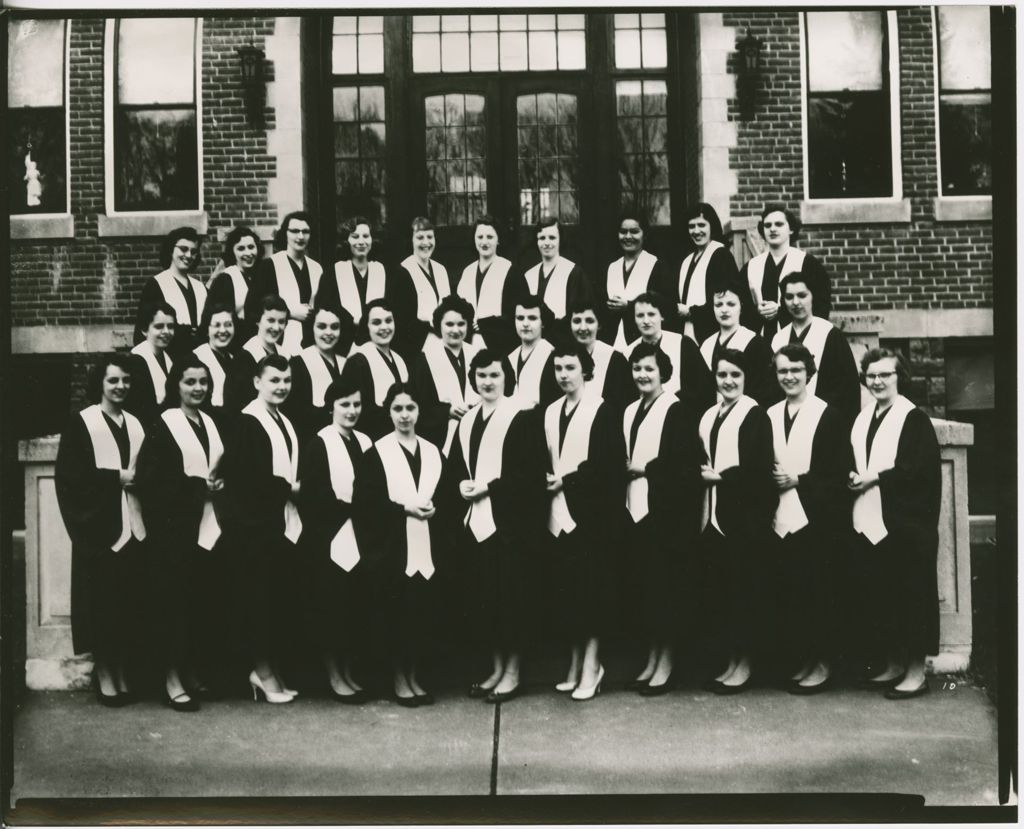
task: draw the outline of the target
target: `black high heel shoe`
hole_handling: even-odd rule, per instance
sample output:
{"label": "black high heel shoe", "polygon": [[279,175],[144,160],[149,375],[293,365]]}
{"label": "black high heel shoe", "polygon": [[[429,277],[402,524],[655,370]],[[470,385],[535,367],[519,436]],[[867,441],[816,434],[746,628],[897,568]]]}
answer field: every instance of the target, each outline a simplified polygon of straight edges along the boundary
{"label": "black high heel shoe", "polygon": [[674,687],[674,682],[671,673],[666,681],[657,685],[649,683],[639,689],[639,695],[647,697],[651,697],[663,695],[667,693]]}
{"label": "black high heel shoe", "polygon": [[748,679],[739,685],[729,685],[719,682],[716,687],[711,690],[716,695],[724,696],[735,695],[741,693],[749,688],[752,684],[752,680],[749,676]]}
{"label": "black high heel shoe", "polygon": [[429,706],[435,704],[435,697],[431,692],[426,691],[422,694],[416,694],[414,697],[418,706]]}
{"label": "black high heel shoe", "polygon": [[494,686],[490,687],[486,687],[480,683],[474,683],[469,687],[467,694],[469,698],[479,699],[488,697],[494,690]]}
{"label": "black high heel shoe", "polygon": [[331,696],[337,701],[349,705],[360,705],[366,702],[369,698],[367,692],[361,689],[350,694],[342,694],[336,691],[332,687],[330,690]]}
{"label": "black high heel shoe", "polygon": [[[195,712],[200,710],[200,705],[198,701],[190,696],[187,691],[183,691],[171,698],[165,690],[163,705],[177,712]],[[189,697],[183,701],[182,697]]]}
{"label": "black high heel shoe", "polygon": [[649,686],[649,679],[646,680],[637,678],[629,681],[625,685],[625,690],[638,691],[642,692],[643,689]]}
{"label": "black high heel shoe", "polygon": [[517,685],[509,691],[499,692],[493,689],[485,699],[489,703],[493,704],[513,700],[521,694],[521,685]]}

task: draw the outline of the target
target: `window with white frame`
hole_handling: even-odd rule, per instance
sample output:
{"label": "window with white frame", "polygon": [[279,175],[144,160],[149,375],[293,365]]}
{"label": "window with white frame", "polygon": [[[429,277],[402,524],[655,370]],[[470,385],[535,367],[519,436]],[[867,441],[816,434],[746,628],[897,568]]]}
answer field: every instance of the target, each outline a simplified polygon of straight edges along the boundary
{"label": "window with white frame", "polygon": [[990,195],[992,187],[991,129],[991,42],[989,8],[984,6],[952,6],[936,8],[937,44],[939,133],[941,194],[945,196],[967,196]]}
{"label": "window with white frame", "polygon": [[197,52],[198,21],[193,18],[131,18],[116,20],[113,29],[113,207],[116,212],[196,210],[200,208]]}
{"label": "window with white frame", "polygon": [[11,214],[62,214],[68,212],[67,175],[67,145],[65,68],[67,21],[59,19],[14,19],[8,25],[8,121],[7,164]]}
{"label": "window with white frame", "polygon": [[667,49],[666,18],[664,13],[614,14],[614,49],[616,69],[664,69],[667,65]]}
{"label": "window with white frame", "polygon": [[894,167],[899,163],[894,148],[893,90],[890,52],[893,32],[889,31],[890,18],[885,10],[870,9],[858,11],[817,11],[804,13],[806,101],[807,196],[811,199],[889,198],[896,196]]}

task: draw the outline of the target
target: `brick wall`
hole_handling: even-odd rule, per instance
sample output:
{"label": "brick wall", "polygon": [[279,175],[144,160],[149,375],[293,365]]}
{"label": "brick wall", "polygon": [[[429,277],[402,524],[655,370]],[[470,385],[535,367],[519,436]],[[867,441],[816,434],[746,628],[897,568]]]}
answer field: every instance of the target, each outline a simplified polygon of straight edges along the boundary
{"label": "brick wall", "polygon": [[[834,309],[842,311],[883,310],[887,308],[987,308],[992,306],[992,237],[990,221],[935,223],[932,201],[938,194],[931,10],[910,8],[897,10],[900,66],[903,190],[911,205],[911,222],[894,224],[808,226],[798,244],[821,258],[832,275]],[[723,13],[724,24],[735,28],[739,39],[748,31],[766,44],[755,118],[741,121],[735,100],[730,106],[730,119],[738,121],[737,147],[730,152],[731,165],[738,173],[739,191],[731,200],[732,217],[755,216],[766,201],[780,200],[797,208],[803,197],[799,20],[797,10],[754,11],[734,9]],[[730,71],[736,73],[736,54],[730,62]]]}
{"label": "brick wall", "polygon": [[[69,68],[71,209],[76,224],[74,241],[11,241],[11,315],[13,325],[128,324],[133,318],[143,281],[159,271],[159,238],[114,239],[97,237],[97,216],[105,211],[104,174],[103,66],[104,20],[75,18],[71,23]],[[204,198],[209,234],[198,276],[207,279],[220,254],[215,232],[239,222],[268,225],[277,220],[277,206],[267,203],[267,179],[275,173],[274,161],[266,152],[266,126],[250,127],[238,78],[237,45],[251,40],[260,49],[275,27],[273,17],[224,17],[203,20],[202,73]],[[266,125],[273,125],[273,111],[265,112]]]}

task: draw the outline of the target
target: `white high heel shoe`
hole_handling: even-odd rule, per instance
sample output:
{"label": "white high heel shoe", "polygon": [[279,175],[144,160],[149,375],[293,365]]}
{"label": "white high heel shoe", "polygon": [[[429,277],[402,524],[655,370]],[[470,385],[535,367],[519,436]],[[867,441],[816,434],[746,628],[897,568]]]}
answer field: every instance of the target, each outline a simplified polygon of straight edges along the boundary
{"label": "white high heel shoe", "polygon": [[560,693],[569,693],[575,691],[578,686],[578,682],[567,680],[562,682],[556,683],[555,690]]}
{"label": "white high heel shoe", "polygon": [[249,681],[254,697],[254,701],[258,701],[260,692],[268,703],[277,704],[291,703],[294,698],[292,694],[283,691],[281,692],[270,691],[265,688],[259,676],[254,669],[249,676]]}
{"label": "white high heel shoe", "polygon": [[599,670],[595,684],[589,688],[577,687],[571,694],[572,699],[578,701],[584,701],[589,700],[600,693],[601,686],[604,674],[604,669],[602,665]]}

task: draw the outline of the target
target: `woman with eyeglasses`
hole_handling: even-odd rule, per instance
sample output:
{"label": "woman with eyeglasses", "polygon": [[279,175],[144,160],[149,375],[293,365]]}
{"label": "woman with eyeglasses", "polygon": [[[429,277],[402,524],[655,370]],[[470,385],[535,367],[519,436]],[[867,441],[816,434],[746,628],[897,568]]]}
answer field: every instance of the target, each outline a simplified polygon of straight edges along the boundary
{"label": "woman with eyeglasses", "polygon": [[246,299],[246,320],[257,321],[260,315],[260,305],[264,297],[270,295],[281,296],[288,310],[288,322],[279,348],[290,358],[312,343],[312,335],[307,323],[316,299],[323,271],[322,266],[308,254],[313,243],[313,219],[307,211],[295,211],[286,215],[274,237],[275,253],[258,265],[254,284]]}
{"label": "woman with eyeglasses", "polygon": [[134,341],[137,345],[147,339],[147,327],[149,320],[144,319],[144,311],[162,303],[174,309],[175,322],[174,339],[168,346],[171,358],[185,355],[204,340],[200,324],[207,299],[207,289],[200,280],[191,275],[200,262],[201,242],[198,232],[192,227],[179,227],[167,234],[161,247],[161,264],[164,270],[148,280],[143,286],[135,328]]}
{"label": "woman with eyeglasses", "polygon": [[864,652],[869,668],[865,686],[884,691],[887,699],[902,700],[919,696],[929,691],[925,674],[925,655],[939,652],[939,618],[936,568],[941,491],[940,451],[930,418],[899,392],[909,384],[909,375],[898,352],[883,348],[872,348],[861,359],[862,378],[874,400],[855,419],[850,438],[855,464],[848,476],[848,487],[853,496],[854,559],[860,570],[864,592],[859,595],[868,603],[863,616]]}
{"label": "woman with eyeglasses", "polygon": [[213,277],[209,286],[207,304],[225,305],[232,310],[238,322],[237,339],[242,343],[255,333],[255,323],[246,318],[245,311],[248,294],[253,285],[258,267],[263,257],[263,247],[255,231],[246,226],[240,225],[233,228],[226,237],[221,258],[223,269]]}

